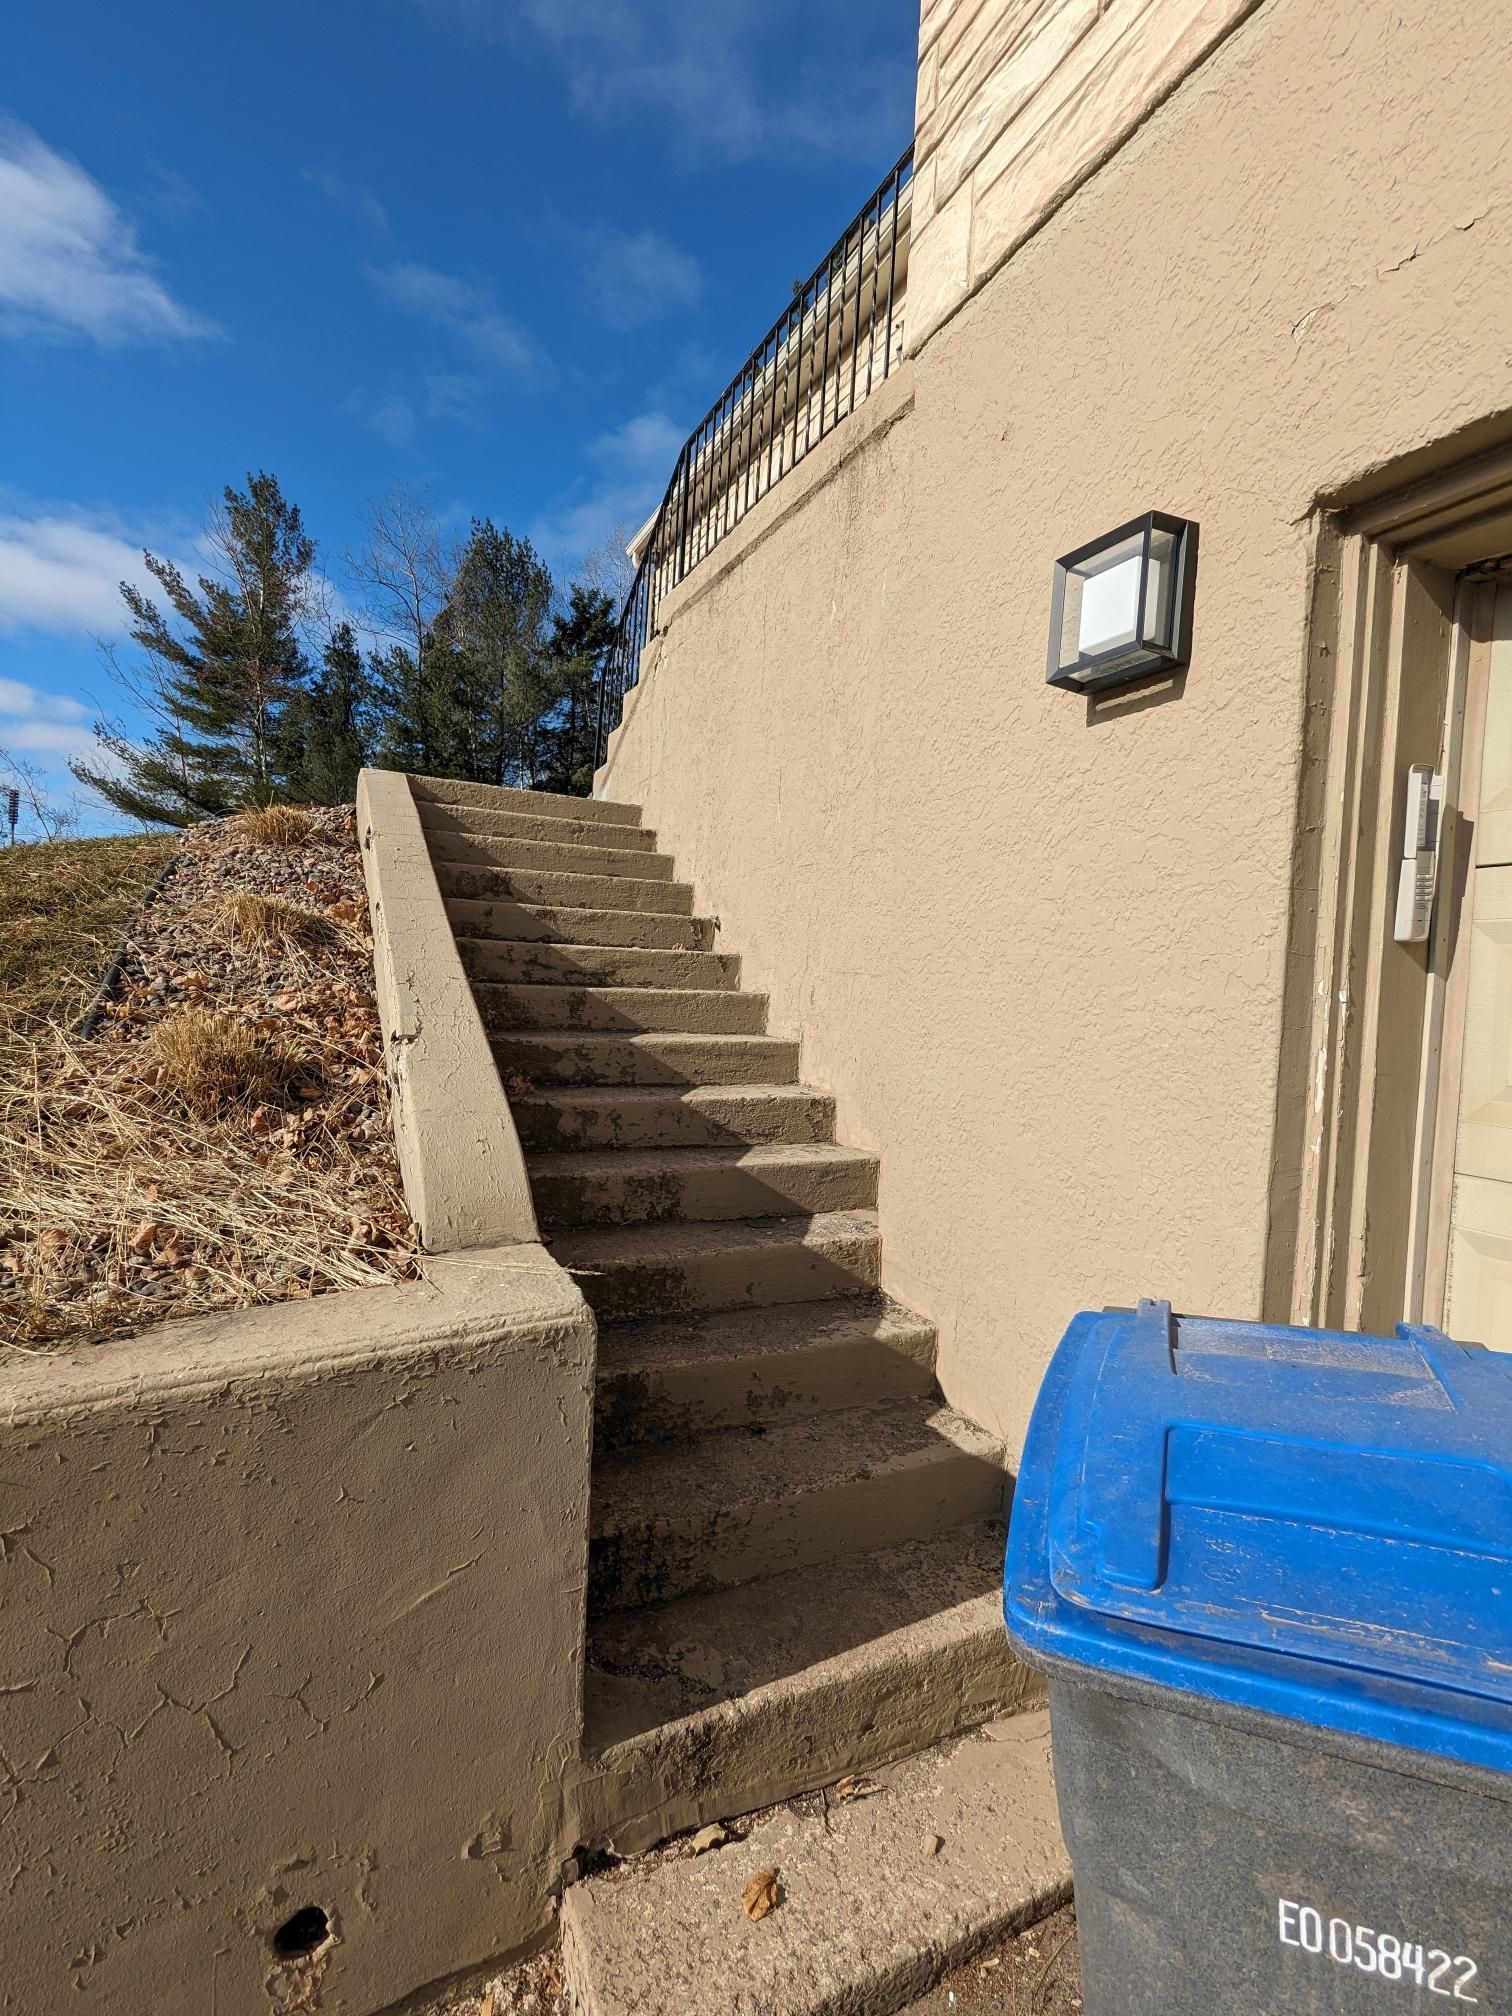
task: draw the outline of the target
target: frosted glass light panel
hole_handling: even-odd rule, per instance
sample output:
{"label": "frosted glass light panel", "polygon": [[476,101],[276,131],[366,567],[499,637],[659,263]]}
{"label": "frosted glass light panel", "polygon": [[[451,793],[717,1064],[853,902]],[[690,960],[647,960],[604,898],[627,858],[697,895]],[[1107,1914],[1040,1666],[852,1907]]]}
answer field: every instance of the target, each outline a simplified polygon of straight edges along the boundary
{"label": "frosted glass light panel", "polygon": [[1050,683],[1088,691],[1148,676],[1188,662],[1197,542],[1197,524],[1153,512],[1063,557],[1056,563],[1047,677]]}

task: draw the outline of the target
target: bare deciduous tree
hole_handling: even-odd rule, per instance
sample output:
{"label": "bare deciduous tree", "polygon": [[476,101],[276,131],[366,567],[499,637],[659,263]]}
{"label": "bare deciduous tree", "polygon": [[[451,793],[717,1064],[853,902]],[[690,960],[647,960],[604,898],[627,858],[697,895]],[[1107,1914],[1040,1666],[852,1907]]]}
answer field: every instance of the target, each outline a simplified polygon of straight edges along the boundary
{"label": "bare deciduous tree", "polygon": [[348,573],[367,599],[367,626],[381,643],[401,642],[419,668],[423,666],[435,619],[450,593],[459,560],[455,543],[445,535],[426,498],[401,485],[371,503],[364,516],[366,540],[361,550],[344,556]]}
{"label": "bare deciduous tree", "polygon": [[608,596],[617,617],[623,608],[635,579],[636,567],[627,550],[638,528],[624,521],[612,527],[600,544],[583,555],[573,573],[573,578],[584,587]]}
{"label": "bare deciduous tree", "polygon": [[[19,795],[23,822],[45,841],[54,841],[66,837],[79,827],[82,815],[76,796],[61,802],[50,789],[43,772],[31,762],[0,745],[0,796],[16,789]],[[3,831],[9,836],[9,818],[3,818]]]}

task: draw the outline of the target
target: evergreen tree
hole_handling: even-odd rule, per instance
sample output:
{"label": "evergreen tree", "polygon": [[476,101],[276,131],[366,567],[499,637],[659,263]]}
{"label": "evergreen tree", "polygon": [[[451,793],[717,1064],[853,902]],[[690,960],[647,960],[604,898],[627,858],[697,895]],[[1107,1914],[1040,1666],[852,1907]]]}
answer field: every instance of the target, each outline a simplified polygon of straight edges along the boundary
{"label": "evergreen tree", "polygon": [[602,665],[616,635],[617,611],[609,595],[600,589],[573,583],[566,610],[555,613],[547,654],[551,679],[551,705],[541,731],[545,762],[539,781],[541,788],[575,795],[590,796],[597,753],[598,695]]}
{"label": "evergreen tree", "polygon": [[530,785],[535,781],[543,754],[539,725],[552,695],[546,629],[553,596],[552,575],[529,543],[487,521],[474,521],[448,597],[435,621],[425,697],[432,709],[432,734],[445,751],[447,773],[497,785]]}
{"label": "evergreen tree", "polygon": [[143,745],[102,723],[99,732],[114,767],[97,770],[78,759],[73,774],[122,812],[149,823],[180,827],[282,796],[280,719],[308,675],[298,636],[315,550],[296,507],[285,500],[275,476],[251,475],[245,493],[228,487],[209,527],[209,542],[221,564],[220,577],[200,576],[197,595],[172,563],[147,552],[143,560],[168,601],[169,614],[130,583],[120,588],[131,620],[129,635],[143,653],[140,667],[121,676],[135,697],[145,700],[157,723],[156,734]]}
{"label": "evergreen tree", "polygon": [[354,799],[357,774],[368,760],[373,732],[374,683],[350,623],[343,622],[334,630],[312,679],[285,706],[280,723],[283,779],[290,795],[302,802],[342,805]]}

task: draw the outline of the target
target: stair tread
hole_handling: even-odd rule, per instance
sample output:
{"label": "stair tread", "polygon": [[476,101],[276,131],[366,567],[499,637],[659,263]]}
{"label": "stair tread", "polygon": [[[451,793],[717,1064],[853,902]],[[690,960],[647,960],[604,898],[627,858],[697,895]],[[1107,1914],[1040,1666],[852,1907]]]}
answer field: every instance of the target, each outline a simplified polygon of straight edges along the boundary
{"label": "stair tread", "polygon": [[532,938],[480,937],[458,930],[454,939],[474,985],[555,985],[596,992],[609,988],[671,988],[726,992],[738,991],[738,956],[704,949],[598,944],[583,939],[564,945]]}
{"label": "stair tread", "polygon": [[[574,947],[585,943],[612,950],[708,949],[689,940],[713,940],[713,920],[678,911],[657,913],[586,905],[561,905],[531,902],[500,892],[484,896],[465,897],[443,892],[446,911],[455,932],[485,943]],[[648,941],[654,937],[673,941],[664,947]]]}
{"label": "stair tread", "polygon": [[653,983],[625,984],[621,983],[593,984],[575,979],[527,980],[520,981],[478,978],[471,982],[474,993],[487,997],[520,994],[539,999],[552,995],[591,993],[597,998],[607,998],[610,1006],[617,1005],[615,997],[669,999],[684,996],[695,1002],[713,997],[722,1004],[734,999],[766,1000],[765,996],[746,989],[700,988],[681,986],[660,986]]}
{"label": "stair tread", "polygon": [[773,1045],[788,1049],[793,1047],[790,1039],[755,1033],[690,1032],[674,1031],[608,1031],[571,1028],[548,1030],[527,1027],[515,1029],[500,1026],[490,1029],[490,1035],[498,1040],[607,1045],[633,1045],[650,1048],[670,1044],[687,1044],[731,1046]]}
{"label": "stair tread", "polygon": [[[548,864],[559,859],[566,863],[561,872],[619,875],[619,868],[595,866],[590,856],[609,862],[633,864],[634,872],[623,879],[673,880],[671,857],[646,850],[609,847],[599,843],[564,837],[535,838],[518,835],[471,831],[448,825],[427,825],[425,832],[432,859],[458,865],[517,867],[532,873],[555,872]],[[484,849],[521,858],[495,860],[468,850]]]}
{"label": "stair tread", "polygon": [[758,1173],[764,1169],[805,1164],[842,1168],[875,1166],[875,1156],[833,1143],[737,1144],[726,1146],[680,1146],[661,1148],[562,1150],[527,1154],[527,1167],[532,1176],[574,1175],[590,1179],[597,1175],[618,1178],[675,1171],[690,1172],[742,1168]]}
{"label": "stair tread", "polygon": [[[639,825],[643,808],[618,801],[609,801],[515,787],[474,784],[451,778],[440,778],[421,773],[408,774],[413,797],[432,805],[458,810],[498,809],[524,812],[531,817],[601,818],[609,822]],[[591,805],[601,808],[596,814],[586,811]]]}
{"label": "stair tread", "polygon": [[[636,855],[655,852],[655,834],[644,827],[602,820],[585,820],[562,816],[543,816],[522,810],[446,805],[431,801],[419,801],[420,817],[428,836],[452,833],[475,839],[539,839],[550,844],[577,844],[615,849]],[[496,819],[513,823],[509,830],[487,823]]]}
{"label": "stair tread", "polygon": [[607,1454],[595,1468],[589,1530],[594,1538],[655,1524],[663,1507],[675,1507],[679,1522],[697,1521],[705,1507],[711,1520],[727,1517],[733,1508],[814,1492],[879,1474],[962,1458],[1001,1467],[1001,1445],[989,1434],[947,1406],[926,1397],[905,1398],[771,1423],[760,1430],[720,1429],[688,1443],[636,1445]]}
{"label": "stair tread", "polygon": [[754,1257],[763,1251],[799,1244],[821,1246],[836,1240],[875,1239],[880,1235],[876,1210],[859,1209],[783,1218],[659,1222],[654,1224],[564,1231],[552,1240],[551,1253],[567,1268],[643,1263],[675,1264],[680,1256],[745,1250]]}
{"label": "stair tread", "polygon": [[[679,1031],[605,1030],[574,1028],[547,1029],[490,1025],[488,1034],[493,1043],[535,1047],[570,1046],[609,1055],[625,1048],[659,1054],[668,1051],[710,1049],[713,1054],[736,1056],[760,1054],[759,1045],[788,1054],[796,1048],[789,1040],[762,1034]],[[615,1089],[611,1081],[598,1088],[605,1091]]]}
{"label": "stair tread", "polygon": [[1002,1634],[1001,1593],[1004,1527],[988,1521],[846,1558],[790,1570],[759,1582],[663,1601],[591,1620],[585,1702],[590,1746],[595,1749],[795,1676],[811,1687],[821,1682],[823,1665],[869,1647],[875,1657],[925,1651],[976,1633]]}
{"label": "stair tread", "polygon": [[[555,1107],[599,1106],[607,1102],[646,1109],[674,1102],[695,1106],[747,1099],[756,1102],[778,1099],[800,1103],[829,1097],[812,1087],[792,1083],[746,1084],[731,1086],[540,1086],[510,1103],[516,1106],[545,1102]],[[782,1039],[762,1038],[768,1042]]]}
{"label": "stair tread", "polygon": [[599,1378],[656,1373],[693,1363],[819,1350],[850,1341],[876,1343],[879,1348],[904,1350],[916,1356],[933,1342],[934,1326],[884,1296],[858,1297],[853,1301],[819,1301],[644,1319],[606,1326],[600,1335],[598,1357]]}
{"label": "stair tread", "polygon": [[[614,901],[615,896],[626,898],[633,892],[646,892],[665,898],[685,898],[691,904],[691,886],[668,879],[599,875],[532,866],[511,866],[433,856],[433,866],[442,880],[470,878],[507,895],[510,882],[549,887],[552,894],[564,897],[580,896],[582,903],[536,903],[536,908],[583,908],[609,912],[638,913],[661,916],[683,916],[691,913],[673,903],[661,909],[647,902]],[[467,890],[453,889],[447,892],[455,896],[470,894]]]}

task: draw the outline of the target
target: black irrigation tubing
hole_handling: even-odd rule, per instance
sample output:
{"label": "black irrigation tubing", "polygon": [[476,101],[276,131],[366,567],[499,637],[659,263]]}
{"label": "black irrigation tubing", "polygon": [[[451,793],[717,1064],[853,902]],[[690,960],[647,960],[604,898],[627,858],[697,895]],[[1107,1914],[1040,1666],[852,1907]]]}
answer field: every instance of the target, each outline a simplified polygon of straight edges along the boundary
{"label": "black irrigation tubing", "polygon": [[[113,995],[121,978],[132,944],[131,931],[129,927],[110,963],[93,997],[76,1027],[76,1035],[79,1040],[86,1040],[94,1034],[107,1003]],[[135,925],[149,907],[158,899],[179,865],[180,849],[175,850],[145,893],[132,916],[131,927]]]}

